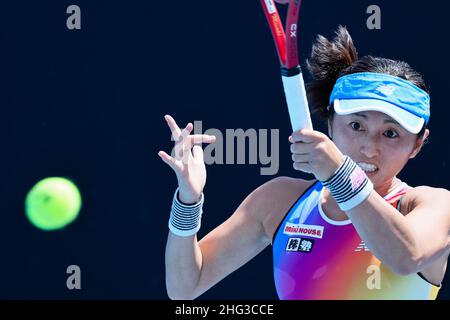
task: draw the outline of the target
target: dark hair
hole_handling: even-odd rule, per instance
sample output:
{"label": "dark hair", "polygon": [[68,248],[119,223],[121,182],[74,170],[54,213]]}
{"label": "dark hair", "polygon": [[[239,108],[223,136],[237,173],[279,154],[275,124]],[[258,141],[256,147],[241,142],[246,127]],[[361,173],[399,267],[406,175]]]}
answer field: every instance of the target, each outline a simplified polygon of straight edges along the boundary
{"label": "dark hair", "polygon": [[[346,27],[339,26],[332,41],[331,41],[319,34],[312,48],[311,56],[307,61],[307,67],[313,79],[314,80],[306,85],[308,98],[312,114],[316,114],[323,119],[332,119],[334,112],[332,106],[329,106],[329,98],[333,88],[338,78],[345,75],[362,72],[369,72],[382,73],[402,78],[412,83],[427,92],[429,92],[420,73],[411,68],[409,64],[405,62],[378,57],[374,57],[369,55],[358,59],[358,54],[351,37]],[[425,133],[425,125],[419,134],[420,137]]]}

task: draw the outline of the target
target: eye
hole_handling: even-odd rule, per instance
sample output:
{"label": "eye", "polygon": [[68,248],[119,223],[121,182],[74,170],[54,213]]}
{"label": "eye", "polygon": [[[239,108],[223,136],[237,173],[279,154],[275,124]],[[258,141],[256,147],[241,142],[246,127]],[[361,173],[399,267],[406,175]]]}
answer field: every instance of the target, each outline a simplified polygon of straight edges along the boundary
{"label": "eye", "polygon": [[356,122],[352,122],[349,124],[351,128],[355,131],[359,131],[361,130],[361,126],[360,123]]}
{"label": "eye", "polygon": [[395,130],[389,129],[384,132],[384,134],[387,138],[392,139],[397,138],[399,135],[398,134]]}

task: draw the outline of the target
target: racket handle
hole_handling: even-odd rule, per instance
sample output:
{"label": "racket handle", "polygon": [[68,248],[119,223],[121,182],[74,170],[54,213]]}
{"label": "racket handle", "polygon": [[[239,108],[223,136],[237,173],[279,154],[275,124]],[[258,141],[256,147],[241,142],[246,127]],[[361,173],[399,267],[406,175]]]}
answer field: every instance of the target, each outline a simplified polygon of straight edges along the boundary
{"label": "racket handle", "polygon": [[306,93],[303,77],[301,72],[294,75],[282,75],[282,80],[289,113],[292,127],[293,131],[297,131],[304,128],[312,129],[312,124]]}

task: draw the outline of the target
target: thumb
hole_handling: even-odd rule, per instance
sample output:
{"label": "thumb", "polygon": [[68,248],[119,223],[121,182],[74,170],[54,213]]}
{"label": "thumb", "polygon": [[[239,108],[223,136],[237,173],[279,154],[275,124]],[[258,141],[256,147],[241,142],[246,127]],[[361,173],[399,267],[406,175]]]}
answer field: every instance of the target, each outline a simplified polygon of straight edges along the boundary
{"label": "thumb", "polygon": [[175,172],[176,173],[181,170],[180,165],[177,160],[169,155],[165,152],[163,151],[159,151],[158,154],[162,160],[172,168]]}

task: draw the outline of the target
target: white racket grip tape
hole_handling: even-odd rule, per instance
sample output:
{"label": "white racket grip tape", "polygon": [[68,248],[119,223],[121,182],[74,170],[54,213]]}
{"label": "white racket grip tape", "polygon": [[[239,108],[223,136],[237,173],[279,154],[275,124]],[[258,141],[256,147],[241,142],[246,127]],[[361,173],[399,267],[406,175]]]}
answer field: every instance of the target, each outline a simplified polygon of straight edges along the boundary
{"label": "white racket grip tape", "polygon": [[312,123],[307,99],[304,81],[303,79],[302,72],[294,76],[282,76],[282,80],[289,113],[291,123],[293,131],[297,131],[304,128],[312,129]]}

